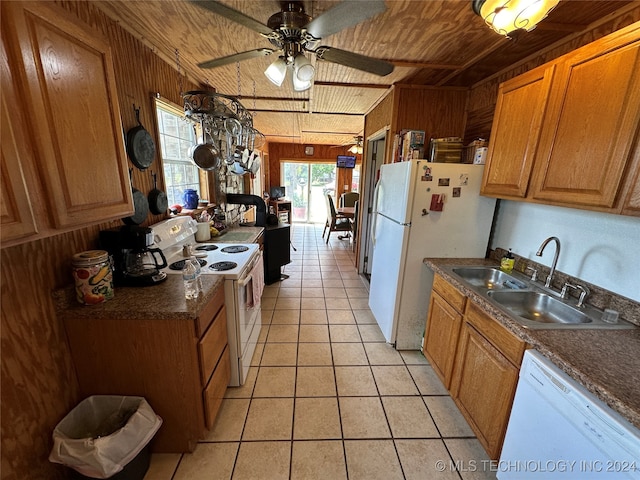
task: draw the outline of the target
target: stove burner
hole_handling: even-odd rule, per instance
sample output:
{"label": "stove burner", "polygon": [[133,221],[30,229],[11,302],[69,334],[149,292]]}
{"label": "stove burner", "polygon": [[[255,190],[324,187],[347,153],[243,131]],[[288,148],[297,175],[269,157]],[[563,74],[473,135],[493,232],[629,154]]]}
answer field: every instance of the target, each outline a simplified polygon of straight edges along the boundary
{"label": "stove burner", "polygon": [[227,253],[240,253],[249,250],[249,247],[240,245],[232,245],[234,246],[230,246],[222,248],[221,251]]}
{"label": "stove burner", "polygon": [[196,250],[212,251],[218,249],[218,246],[214,245],[201,245],[203,246],[196,247],[195,250]]}
{"label": "stove burner", "polygon": [[229,270],[233,269],[237,267],[237,263],[228,261],[223,261],[221,262],[217,262],[210,265],[209,268],[216,271],[222,271]]}
{"label": "stove burner", "polygon": [[[187,259],[183,259],[175,262],[170,265],[169,266],[170,269],[175,270],[182,270]],[[206,261],[201,259],[197,259],[200,264],[201,267],[204,267],[207,263]]]}

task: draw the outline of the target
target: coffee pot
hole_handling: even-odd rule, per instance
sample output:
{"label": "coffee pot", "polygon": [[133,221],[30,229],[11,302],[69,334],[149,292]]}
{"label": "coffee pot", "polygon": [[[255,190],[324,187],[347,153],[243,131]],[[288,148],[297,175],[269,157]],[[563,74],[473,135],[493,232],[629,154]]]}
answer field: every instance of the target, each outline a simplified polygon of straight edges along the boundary
{"label": "coffee pot", "polygon": [[161,249],[149,247],[153,244],[153,233],[152,228],[136,226],[124,226],[113,229],[100,231],[100,245],[114,257],[114,279],[117,286],[147,286],[156,284],[166,280],[167,276],[165,272],[159,271],[167,266],[167,261]]}
{"label": "coffee pot", "polygon": [[167,261],[161,249],[157,248],[147,248],[140,250],[130,250],[126,253],[125,260],[126,275],[136,277],[141,277],[150,276],[158,274],[160,269],[167,267]]}

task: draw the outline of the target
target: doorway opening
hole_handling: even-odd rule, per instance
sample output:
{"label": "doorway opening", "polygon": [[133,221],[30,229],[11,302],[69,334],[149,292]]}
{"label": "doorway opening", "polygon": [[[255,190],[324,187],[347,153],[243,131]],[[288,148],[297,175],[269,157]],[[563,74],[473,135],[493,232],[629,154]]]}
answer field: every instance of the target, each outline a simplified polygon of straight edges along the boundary
{"label": "doorway opening", "polygon": [[380,167],[384,162],[385,158],[387,130],[386,129],[372,136],[368,141],[367,149],[366,176],[366,186],[363,197],[363,207],[367,209],[363,211],[361,219],[361,226],[360,245],[358,267],[359,272],[368,282],[370,279],[371,269],[373,262],[373,247],[370,229],[371,222],[374,210],[375,210],[374,199],[375,188],[378,178]]}
{"label": "doorway opening", "polygon": [[335,203],[336,179],[336,168],[335,161],[329,163],[317,162],[311,163],[299,161],[282,161],[281,166],[281,183],[284,187],[288,197],[292,203],[292,223],[325,223],[327,216],[327,211],[325,199],[326,194],[332,195]]}

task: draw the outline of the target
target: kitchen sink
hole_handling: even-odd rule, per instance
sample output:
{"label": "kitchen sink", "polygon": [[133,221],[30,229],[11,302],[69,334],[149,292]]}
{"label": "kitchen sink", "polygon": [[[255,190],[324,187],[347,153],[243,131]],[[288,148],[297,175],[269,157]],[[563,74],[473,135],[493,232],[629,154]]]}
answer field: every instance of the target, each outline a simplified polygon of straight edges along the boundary
{"label": "kitchen sink", "polygon": [[517,289],[522,289],[527,288],[526,284],[518,280],[512,276],[496,268],[490,267],[458,267],[451,270],[472,286],[479,287],[483,289],[500,289],[504,288]]}
{"label": "kitchen sink", "polygon": [[568,305],[557,299],[547,294],[533,291],[490,291],[486,294],[492,299],[503,306],[508,310],[516,315],[525,319],[541,323],[578,324],[592,323],[593,319],[581,311]]}
{"label": "kitchen sink", "polygon": [[622,329],[637,328],[636,326],[621,319],[615,325],[602,321],[602,311],[589,305],[578,308],[574,299],[562,299],[559,292],[553,291],[536,282],[531,281],[528,277],[518,272],[508,274],[493,266],[479,266],[457,265],[445,267],[449,272],[460,279],[465,285],[479,294],[492,305],[506,314],[514,321],[527,328],[536,329]]}

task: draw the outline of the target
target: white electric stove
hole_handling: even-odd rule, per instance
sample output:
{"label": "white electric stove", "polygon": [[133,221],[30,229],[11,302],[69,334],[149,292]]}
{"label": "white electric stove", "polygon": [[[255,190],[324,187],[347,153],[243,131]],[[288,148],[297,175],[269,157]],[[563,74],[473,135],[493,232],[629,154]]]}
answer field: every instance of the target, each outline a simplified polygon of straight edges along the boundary
{"label": "white electric stove", "polygon": [[225,301],[226,308],[229,351],[231,359],[231,375],[230,386],[239,386],[244,384],[260,331],[261,325],[261,304],[260,299],[264,285],[263,257],[258,244],[231,244],[210,242],[202,243],[195,242],[195,233],[198,225],[191,217],[174,217],[151,226],[154,240],[153,246],[161,249],[167,259],[168,266],[161,271],[170,274],[181,274],[186,259],[195,256],[201,265],[201,275],[220,275],[224,277]]}

